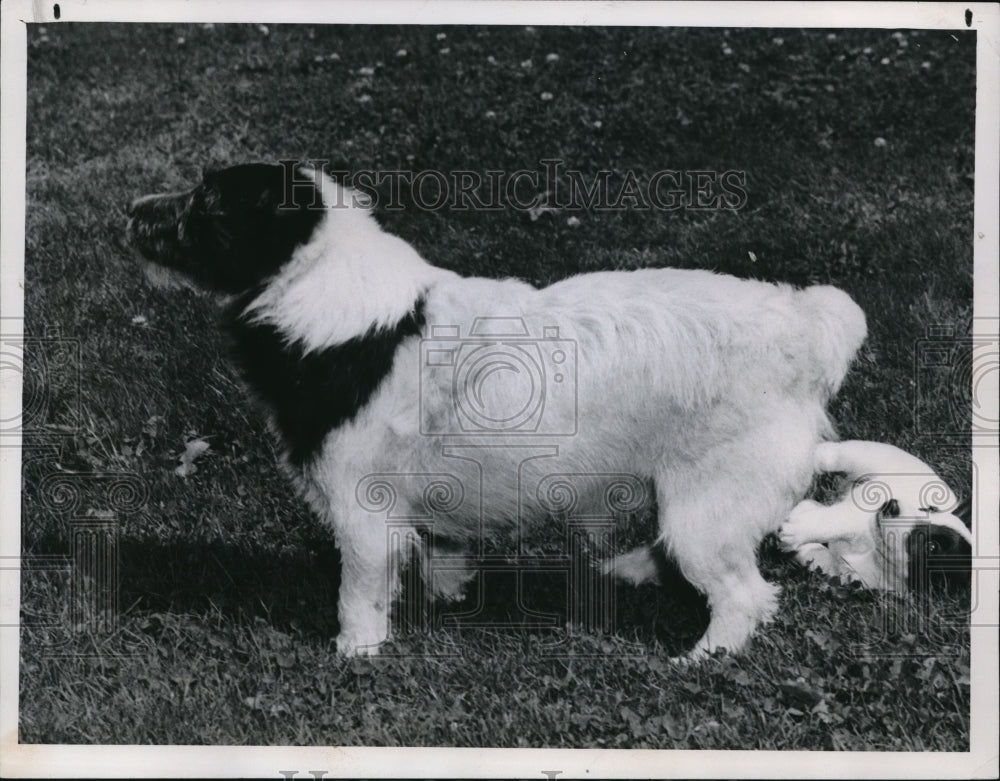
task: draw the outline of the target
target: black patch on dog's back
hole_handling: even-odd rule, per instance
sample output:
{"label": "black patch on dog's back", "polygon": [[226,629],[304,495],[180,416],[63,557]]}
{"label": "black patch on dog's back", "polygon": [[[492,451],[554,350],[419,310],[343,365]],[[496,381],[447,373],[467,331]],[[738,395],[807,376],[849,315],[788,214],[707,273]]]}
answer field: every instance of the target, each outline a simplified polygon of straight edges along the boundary
{"label": "black patch on dog's back", "polygon": [[969,584],[971,565],[971,545],[959,534],[949,527],[932,524],[924,524],[914,528],[906,538],[906,547],[908,562],[907,583],[910,588],[921,590],[940,587],[950,588]]}
{"label": "black patch on dog's back", "polygon": [[271,407],[292,465],[300,467],[316,455],[327,433],[354,418],[392,369],[396,350],[406,338],[419,335],[424,325],[424,300],[420,298],[411,312],[391,328],[371,329],[363,335],[334,346],[305,354],[301,343],[290,344],[275,327],[269,324],[249,323],[239,317],[244,307],[237,305],[228,325],[235,338],[235,356],[248,382]]}

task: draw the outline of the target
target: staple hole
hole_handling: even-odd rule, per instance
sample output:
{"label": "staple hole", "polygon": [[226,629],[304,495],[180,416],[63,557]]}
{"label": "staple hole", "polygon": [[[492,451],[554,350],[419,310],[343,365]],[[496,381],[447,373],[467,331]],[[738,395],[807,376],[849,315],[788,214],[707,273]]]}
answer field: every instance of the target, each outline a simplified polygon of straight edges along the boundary
{"label": "staple hole", "polygon": [[53,15],[55,20],[59,20],[61,15],[60,5],[57,2],[53,7]]}

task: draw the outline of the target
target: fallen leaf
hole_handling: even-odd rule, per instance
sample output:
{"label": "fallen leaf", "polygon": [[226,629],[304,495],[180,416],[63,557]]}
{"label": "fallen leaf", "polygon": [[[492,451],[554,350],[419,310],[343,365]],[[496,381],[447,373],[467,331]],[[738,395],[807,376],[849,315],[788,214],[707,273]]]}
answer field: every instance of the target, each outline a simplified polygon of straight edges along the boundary
{"label": "fallen leaf", "polygon": [[180,465],[174,470],[177,475],[182,477],[186,477],[196,472],[197,468],[194,463],[195,460],[205,454],[210,448],[209,443],[201,439],[195,439],[187,442],[185,446],[185,452],[179,456]]}

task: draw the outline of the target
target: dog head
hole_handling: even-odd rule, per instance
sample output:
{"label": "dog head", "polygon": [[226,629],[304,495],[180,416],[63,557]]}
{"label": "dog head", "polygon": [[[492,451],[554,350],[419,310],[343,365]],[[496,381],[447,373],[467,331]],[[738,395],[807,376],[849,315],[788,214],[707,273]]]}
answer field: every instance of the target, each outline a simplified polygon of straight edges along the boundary
{"label": "dog head", "polygon": [[200,184],[188,191],[149,195],[137,199],[128,206],[128,238],[146,260],[179,274],[203,288],[224,293],[238,293],[252,288],[275,273],[291,256],[297,247],[307,243],[325,213],[322,191],[322,175],[305,166],[291,165],[247,164],[207,173]]}
{"label": "dog head", "polygon": [[890,590],[905,590],[928,591],[931,587],[956,585],[968,581],[971,565],[971,533],[960,516],[962,510],[958,506],[951,511],[934,506],[921,507],[903,497],[889,499],[873,515],[873,535],[879,555],[883,562],[886,584]]}

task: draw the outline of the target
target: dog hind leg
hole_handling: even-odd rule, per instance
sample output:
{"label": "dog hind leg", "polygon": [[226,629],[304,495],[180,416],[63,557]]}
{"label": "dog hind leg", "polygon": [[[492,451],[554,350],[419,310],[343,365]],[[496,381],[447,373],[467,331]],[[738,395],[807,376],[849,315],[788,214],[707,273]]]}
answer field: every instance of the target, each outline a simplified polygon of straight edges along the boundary
{"label": "dog hind leg", "polygon": [[465,596],[468,586],[477,576],[477,571],[466,558],[454,558],[447,564],[435,566],[431,572],[430,584],[435,597],[450,602],[461,601]]}
{"label": "dog hind leg", "polygon": [[675,548],[674,552],[684,576],[705,594],[711,611],[709,626],[688,657],[694,659],[721,649],[732,652],[739,651],[759,625],[770,621],[777,609],[780,588],[764,580],[757,568],[754,550],[749,546],[742,551],[728,551],[724,565],[722,559],[705,568],[702,552],[691,558],[685,545],[679,550]]}
{"label": "dog hind leg", "polygon": [[830,550],[827,546],[819,543],[807,543],[795,549],[795,560],[801,565],[811,570],[817,570],[829,574],[837,574],[839,567],[839,560]]}
{"label": "dog hind leg", "polygon": [[653,546],[642,546],[604,561],[601,565],[601,571],[603,575],[616,577],[636,585],[646,582],[660,582],[660,566]]}
{"label": "dog hind leg", "polygon": [[[779,517],[787,508],[768,508],[766,503],[749,503],[746,494],[729,485],[702,484],[699,490],[683,497],[662,496],[660,500],[660,521],[664,544],[686,579],[707,597],[711,615],[708,629],[687,657],[692,660],[722,648],[734,652],[740,650],[757,626],[770,620],[776,611],[780,589],[764,580],[756,565],[756,549],[767,525],[751,516],[773,510]],[[773,504],[780,504],[778,497],[773,496]]]}

